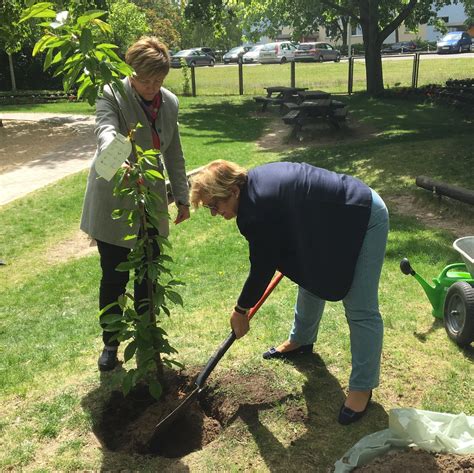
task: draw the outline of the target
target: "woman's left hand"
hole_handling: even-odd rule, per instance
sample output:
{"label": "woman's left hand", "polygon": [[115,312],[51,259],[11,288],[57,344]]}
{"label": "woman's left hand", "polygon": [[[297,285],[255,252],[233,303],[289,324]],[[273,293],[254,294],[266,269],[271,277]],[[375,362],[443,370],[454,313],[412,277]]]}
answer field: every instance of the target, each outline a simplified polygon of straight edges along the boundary
{"label": "woman's left hand", "polygon": [[190,218],[190,211],[189,206],[185,205],[182,205],[178,204],[178,213],[176,218],[174,222],[176,224],[178,224]]}

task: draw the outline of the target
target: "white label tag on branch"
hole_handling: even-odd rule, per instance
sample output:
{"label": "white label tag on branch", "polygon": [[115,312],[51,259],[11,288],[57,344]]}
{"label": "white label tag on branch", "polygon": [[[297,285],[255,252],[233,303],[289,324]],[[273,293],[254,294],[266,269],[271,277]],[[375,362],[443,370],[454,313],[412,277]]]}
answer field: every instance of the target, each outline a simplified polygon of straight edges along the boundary
{"label": "white label tag on branch", "polygon": [[121,166],[130,155],[132,147],[129,139],[120,134],[117,134],[113,141],[100,153],[95,162],[95,168],[98,174],[107,181],[111,180]]}

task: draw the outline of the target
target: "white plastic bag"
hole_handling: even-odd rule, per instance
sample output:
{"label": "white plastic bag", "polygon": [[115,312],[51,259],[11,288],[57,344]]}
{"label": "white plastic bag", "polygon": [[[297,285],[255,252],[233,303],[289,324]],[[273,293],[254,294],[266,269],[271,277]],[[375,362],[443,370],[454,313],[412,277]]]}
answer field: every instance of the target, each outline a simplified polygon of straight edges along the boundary
{"label": "white plastic bag", "polygon": [[354,468],[368,463],[376,457],[384,454],[392,448],[415,446],[427,451],[460,454],[474,454],[474,416],[467,416],[463,413],[457,415],[427,411],[410,408],[390,409],[389,416],[389,428],[369,435],[360,440],[335,463],[335,473],[342,473],[349,472]]}

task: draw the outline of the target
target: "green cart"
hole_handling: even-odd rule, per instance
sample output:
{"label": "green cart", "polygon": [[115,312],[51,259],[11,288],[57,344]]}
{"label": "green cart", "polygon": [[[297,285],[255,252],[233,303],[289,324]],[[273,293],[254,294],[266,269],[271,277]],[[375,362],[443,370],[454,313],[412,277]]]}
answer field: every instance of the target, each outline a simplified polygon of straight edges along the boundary
{"label": "green cart", "polygon": [[404,274],[413,276],[423,288],[433,308],[432,315],[437,318],[444,320],[444,325],[448,336],[460,346],[465,347],[474,341],[474,236],[468,236],[456,240],[453,244],[454,249],[460,254],[464,262],[452,264],[445,267],[438,277],[432,279],[434,287],[413,270],[407,258],[403,258],[400,264],[400,269]]}

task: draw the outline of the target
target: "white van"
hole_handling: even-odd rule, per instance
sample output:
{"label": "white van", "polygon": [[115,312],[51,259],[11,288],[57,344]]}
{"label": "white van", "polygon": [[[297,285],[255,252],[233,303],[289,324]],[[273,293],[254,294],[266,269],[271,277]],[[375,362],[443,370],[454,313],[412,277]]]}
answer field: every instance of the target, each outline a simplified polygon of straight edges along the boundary
{"label": "white van", "polygon": [[283,41],[270,43],[265,44],[260,51],[259,58],[259,62],[264,63],[278,63],[282,64],[294,60],[295,52],[298,46],[289,41]]}

